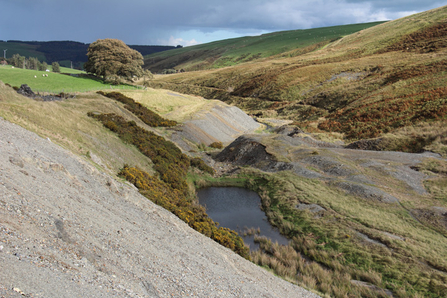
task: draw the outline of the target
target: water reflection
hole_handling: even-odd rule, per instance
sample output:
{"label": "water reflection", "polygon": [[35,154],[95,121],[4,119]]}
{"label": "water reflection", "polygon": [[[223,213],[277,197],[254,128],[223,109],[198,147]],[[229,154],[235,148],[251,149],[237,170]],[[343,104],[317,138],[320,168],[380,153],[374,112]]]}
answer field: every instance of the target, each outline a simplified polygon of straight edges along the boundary
{"label": "water reflection", "polygon": [[231,187],[209,187],[211,188],[200,189],[198,192],[199,203],[206,207],[206,212],[214,221],[219,223],[223,227],[229,228],[238,232],[243,238],[245,243],[250,246],[251,250],[259,249],[258,245],[254,243],[254,235],[243,236],[243,231],[249,228],[254,228],[255,232],[259,229],[261,236],[265,236],[275,242],[286,245],[288,244],[288,239],[280,234],[278,230],[270,225],[265,214],[261,209],[261,200],[258,194],[252,191],[243,188]]}

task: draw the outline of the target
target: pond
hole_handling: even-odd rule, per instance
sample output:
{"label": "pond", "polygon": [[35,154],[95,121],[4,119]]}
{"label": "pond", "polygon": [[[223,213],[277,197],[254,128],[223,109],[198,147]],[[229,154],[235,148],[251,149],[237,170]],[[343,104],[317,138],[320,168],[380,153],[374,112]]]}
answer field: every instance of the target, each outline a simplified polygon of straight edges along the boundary
{"label": "pond", "polygon": [[270,225],[265,214],[261,209],[261,199],[257,193],[243,188],[233,187],[211,187],[200,189],[197,194],[200,204],[206,207],[206,211],[210,218],[219,223],[221,227],[225,227],[233,230],[239,233],[251,250],[255,250],[259,248],[259,244],[255,244],[253,235],[244,236],[243,232],[249,228],[259,229],[259,235],[269,237],[273,242],[277,241],[279,244],[288,245],[288,239],[280,234],[278,230]]}

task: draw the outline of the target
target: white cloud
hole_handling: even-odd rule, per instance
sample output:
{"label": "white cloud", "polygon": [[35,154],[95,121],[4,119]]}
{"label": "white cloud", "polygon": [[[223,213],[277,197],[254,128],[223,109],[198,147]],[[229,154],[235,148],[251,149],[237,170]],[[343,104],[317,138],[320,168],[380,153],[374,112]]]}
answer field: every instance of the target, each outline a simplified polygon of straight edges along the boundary
{"label": "white cloud", "polygon": [[186,40],[182,38],[176,38],[173,36],[169,36],[171,37],[167,40],[160,40],[160,38],[157,42],[162,45],[167,45],[174,46],[181,45],[185,47],[199,44],[200,43],[195,40],[196,39]]}

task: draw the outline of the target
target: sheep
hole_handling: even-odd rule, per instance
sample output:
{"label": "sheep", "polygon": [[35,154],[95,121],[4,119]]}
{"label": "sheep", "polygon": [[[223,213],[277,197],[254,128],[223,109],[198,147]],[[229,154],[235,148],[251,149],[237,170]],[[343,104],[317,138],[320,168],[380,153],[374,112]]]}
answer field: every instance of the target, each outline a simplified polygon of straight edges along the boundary
{"label": "sheep", "polygon": [[35,78],[37,78],[36,74],[34,77]]}

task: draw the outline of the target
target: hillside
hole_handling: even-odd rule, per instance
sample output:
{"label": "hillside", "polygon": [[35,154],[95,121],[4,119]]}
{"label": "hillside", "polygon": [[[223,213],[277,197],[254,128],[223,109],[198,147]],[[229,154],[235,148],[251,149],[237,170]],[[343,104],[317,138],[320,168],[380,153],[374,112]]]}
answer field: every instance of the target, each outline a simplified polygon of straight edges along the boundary
{"label": "hillside", "polygon": [[[83,65],[87,60],[87,51],[89,44],[73,41],[29,41],[10,40],[6,41],[0,41],[0,47],[3,49],[7,49],[7,58],[11,58],[15,53],[25,57],[33,57],[37,58],[42,62],[44,61],[51,65],[52,62],[59,62],[61,66],[71,67],[73,62],[73,67],[80,69],[83,69]],[[157,46],[135,45],[130,45],[128,46],[138,51],[143,55],[147,55],[176,48],[173,46]]]}
{"label": "hillside", "polygon": [[193,230],[172,214],[150,202],[134,188],[100,172],[89,163],[45,139],[18,126],[0,119],[0,254],[2,269],[0,273],[0,297],[179,297],[184,296],[207,297],[239,297],[243,295],[249,297],[318,297],[313,294],[276,277]]}
{"label": "hillside", "polygon": [[[93,286],[116,292],[118,296],[136,294],[163,297],[197,287],[197,296],[214,295],[209,286],[195,286],[202,275],[219,276],[225,296],[260,295],[265,288],[256,284],[253,291],[244,279],[244,288],[238,288],[240,275],[230,271],[231,279],[215,271],[203,271],[211,259],[221,259],[213,255],[204,260],[195,258],[195,252],[221,251],[214,248],[200,248],[201,241],[172,227],[181,227],[182,231],[193,231],[164,211],[156,211],[160,216],[152,220],[147,210],[159,210],[116,176],[124,164],[135,165],[154,176],[159,170],[174,169],[180,161],[164,149],[150,159],[144,154],[152,144],[142,142],[142,134],[135,142],[129,134],[120,134],[117,126],[107,122],[105,127],[87,114],[93,111],[93,115],[114,114],[128,121],[128,128],[142,128],[175,141],[188,155],[204,157],[218,172],[213,176],[192,168],[187,175],[189,190],[209,185],[236,185],[255,190],[261,195],[264,209],[269,220],[291,239],[289,246],[279,246],[260,239],[262,251],[250,253],[253,261],[292,282],[332,296],[381,297],[390,293],[401,298],[416,294],[438,297],[445,292],[446,270],[445,230],[446,160],[433,153],[416,154],[354,150],[346,148],[342,141],[331,139],[330,135],[304,133],[295,127],[282,126],[253,134],[253,120],[223,103],[164,90],[125,90],[126,95],[180,124],[174,127],[150,127],[121,103],[96,93],[77,93],[75,97],[49,102],[23,97],[6,85],[0,84],[0,117],[40,134],[41,138],[4,121],[1,140],[5,140],[1,177],[5,190],[2,226],[7,233],[2,243],[5,263],[16,269],[2,274],[2,290],[9,295],[15,287],[27,294],[40,293],[34,285],[42,278],[54,285],[53,278],[62,282],[69,292],[83,295]],[[251,134],[239,137],[222,151],[196,143],[194,132],[202,130],[221,141],[229,135],[215,132],[218,127],[223,133],[230,130],[243,123]],[[171,206],[159,198],[176,197],[177,189],[161,188],[152,182],[150,187],[140,189],[140,193],[171,210]],[[259,281],[273,290],[265,295],[282,297],[290,286]],[[23,282],[9,283],[25,272],[35,272],[36,277]],[[188,274],[171,264],[178,254],[188,269]],[[190,214],[174,208],[175,214],[191,224]],[[138,274],[152,268],[152,285]],[[79,158],[66,158],[66,151],[55,147],[53,142],[74,153]],[[145,236],[164,253],[154,251],[143,241]],[[160,160],[166,157],[175,162],[167,167],[160,167]],[[188,121],[205,121],[204,125],[187,126]],[[182,281],[181,289],[168,282],[174,279]],[[136,260],[133,252],[144,246],[144,251]],[[284,122],[270,119],[269,126],[280,125]],[[39,217],[36,210],[46,210],[50,214]],[[22,260],[40,265],[43,269],[24,264]],[[79,281],[81,287],[73,288],[72,279]],[[247,272],[244,265],[233,263],[240,270]],[[180,241],[189,247],[175,246]],[[234,139],[244,131],[235,131]],[[31,246],[20,246],[23,240]],[[23,80],[36,80],[25,75]],[[145,185],[133,181],[139,188]],[[171,228],[170,217],[175,220]]]}
{"label": "hillside", "polygon": [[[386,136],[390,133],[396,133],[409,140],[395,146],[400,149],[418,152],[421,148],[413,148],[407,143],[419,139],[426,143],[424,146],[442,147],[446,140],[441,130],[439,135],[428,135],[416,129],[412,140],[407,131],[402,131],[405,127],[421,125],[426,122],[445,121],[446,109],[446,66],[447,24],[445,20],[447,7],[442,7],[437,9],[378,25],[341,38],[318,50],[304,53],[299,48],[273,57],[221,69],[191,72],[156,77],[152,82],[152,86],[217,99],[236,105],[251,114],[261,118],[271,117],[292,120],[301,128],[313,132],[335,132],[350,140]],[[438,147],[435,151],[447,153]]]}
{"label": "hillside", "polygon": [[[441,297],[446,295],[447,273],[445,259],[446,220],[447,112],[446,74],[447,34],[447,6],[374,26],[331,42],[324,47],[307,52],[297,49],[274,56],[225,68],[156,76],[150,86],[223,101],[239,107],[260,121],[274,127],[278,120],[293,122],[291,127],[277,127],[271,135],[246,135],[237,139],[221,152],[213,155],[216,166],[226,169],[222,174],[225,179],[248,178],[247,186],[261,194],[264,211],[271,222],[293,241],[285,248],[261,239],[263,251],[252,258],[259,264],[274,269],[277,274],[335,296],[376,297],[392,296],[403,297]],[[350,285],[359,281],[376,288],[376,293],[360,293]],[[324,268],[313,270],[301,263],[300,255],[313,260]],[[198,185],[214,185],[203,177]],[[434,247],[441,242],[444,248]],[[296,276],[297,269],[304,276]]]}
{"label": "hillside", "polygon": [[[137,189],[115,176],[124,164],[137,165],[142,170],[154,175],[154,163],[135,147],[119,139],[115,134],[87,115],[88,110],[97,113],[114,113],[134,122],[150,131],[165,134],[169,132],[151,128],[117,102],[95,93],[77,94],[75,98],[70,98],[48,102],[27,98],[0,82],[0,124],[1,128],[0,147],[0,259],[4,270],[0,270],[0,296],[13,297],[62,297],[66,295],[73,297],[166,297],[190,295],[204,297],[222,296],[237,297],[244,295],[251,297],[283,297],[287,296],[312,297],[317,296],[274,276],[192,229],[178,218],[141,195]],[[155,98],[171,98],[175,100],[179,96],[155,91]],[[186,95],[184,100],[194,101]]]}
{"label": "hillside", "polygon": [[297,30],[277,32],[255,36],[250,36],[219,41],[172,50],[162,53],[157,53],[145,56],[145,67],[154,73],[159,73],[166,69],[171,69],[191,71],[230,66],[271,56],[298,49],[304,53],[323,47],[333,41],[358,31],[374,26],[383,22],[357,24],[302,30]]}

